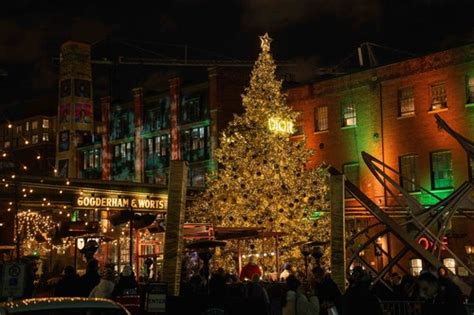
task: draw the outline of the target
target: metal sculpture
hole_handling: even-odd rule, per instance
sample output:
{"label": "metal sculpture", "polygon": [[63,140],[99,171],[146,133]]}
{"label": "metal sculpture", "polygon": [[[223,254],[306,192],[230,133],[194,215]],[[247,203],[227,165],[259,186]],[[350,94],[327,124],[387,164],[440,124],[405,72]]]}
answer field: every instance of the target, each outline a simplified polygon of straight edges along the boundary
{"label": "metal sculpture", "polygon": [[[455,260],[458,266],[462,266],[473,276],[473,271],[455,254],[443,240],[450,221],[457,212],[462,214],[461,208],[474,208],[474,204],[468,196],[474,191],[473,182],[465,182],[447,197],[442,199],[408,179],[403,177],[399,172],[366,152],[362,152],[362,156],[369,169],[400,208],[406,211],[407,215],[405,219],[396,220],[372,201],[356,186],[346,179],[344,184],[347,191],[379,221],[367,227],[351,236],[347,246],[348,251],[351,255],[349,259],[347,268],[356,261],[375,274],[374,284],[380,282],[390,288],[389,284],[384,281],[384,276],[395,266],[406,272],[400,261],[406,254],[410,252],[415,254],[436,268],[443,266],[441,259],[441,250],[446,250]],[[474,143],[454,131],[439,115],[435,115],[438,126],[446,131],[460,143],[470,157],[474,158]],[[413,185],[434,198],[439,201],[430,207],[426,208],[413,196],[400,185],[398,178]],[[361,254],[371,246],[375,246],[376,251],[388,258],[388,263],[379,270],[375,269]],[[390,255],[376,242],[381,237],[389,234],[397,238],[403,245],[401,250],[394,255]],[[455,281],[463,291],[467,292],[471,288],[452,274]],[[417,242],[420,237],[426,238],[431,245],[428,250]]]}

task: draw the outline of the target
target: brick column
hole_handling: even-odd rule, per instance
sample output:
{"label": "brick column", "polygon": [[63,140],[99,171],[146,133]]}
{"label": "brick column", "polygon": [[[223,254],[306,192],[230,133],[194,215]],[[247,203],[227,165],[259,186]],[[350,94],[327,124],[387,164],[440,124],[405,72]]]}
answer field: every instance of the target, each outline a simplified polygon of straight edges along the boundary
{"label": "brick column", "polygon": [[211,167],[211,171],[216,170],[217,166],[213,155],[218,145],[218,140],[219,136],[218,131],[218,121],[219,117],[218,112],[219,105],[218,94],[218,70],[216,67],[212,67],[208,69],[209,95],[208,108],[210,115],[210,147]]}
{"label": "brick column", "polygon": [[101,98],[101,113],[103,125],[102,136],[102,180],[111,180],[111,169],[112,151],[109,144],[110,132],[110,106],[111,100],[110,96],[106,96]]}
{"label": "brick column", "polygon": [[179,295],[183,246],[184,246],[183,231],[185,212],[188,167],[186,161],[170,161],[170,178],[168,192],[168,205],[166,221],[163,270],[163,281],[168,284],[168,294],[174,296]]}
{"label": "brick column", "polygon": [[345,240],[345,210],[344,199],[345,201],[344,192],[345,194],[344,185],[344,175],[332,175],[330,177],[330,198],[331,220],[331,269],[332,277],[342,293],[345,289],[346,271]]}
{"label": "brick column", "polygon": [[170,87],[171,111],[170,109],[171,117],[171,160],[179,160],[181,156],[180,151],[180,143],[179,136],[180,138],[178,127],[179,106],[180,102],[180,91],[181,79],[177,77],[169,80]]}
{"label": "brick column", "polygon": [[143,148],[143,144],[141,139],[141,135],[143,128],[144,119],[143,118],[143,88],[133,88],[134,115],[135,135],[135,182],[143,182],[144,178],[144,171]]}

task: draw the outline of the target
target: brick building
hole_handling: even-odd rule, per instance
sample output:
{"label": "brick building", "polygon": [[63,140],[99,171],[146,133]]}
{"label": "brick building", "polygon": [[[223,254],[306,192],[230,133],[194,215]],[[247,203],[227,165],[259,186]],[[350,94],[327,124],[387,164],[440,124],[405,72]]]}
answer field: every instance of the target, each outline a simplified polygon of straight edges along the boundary
{"label": "brick building", "polygon": [[[293,88],[288,90],[288,102],[296,110],[302,112],[300,124],[303,133],[293,136],[297,140],[304,135],[310,148],[315,151],[310,165],[315,166],[325,162],[337,168],[375,202],[393,215],[400,217],[406,216],[369,170],[362,159],[361,152],[365,151],[397,170],[406,178],[411,179],[429,191],[424,192],[408,181],[401,181],[402,187],[416,197],[420,203],[427,206],[437,202],[429,193],[443,198],[451,193],[464,182],[471,179],[472,165],[461,146],[444,131],[438,128],[433,114],[437,113],[458,132],[470,139],[474,139],[474,44],[436,53]],[[448,241],[458,255],[468,260],[463,246],[474,244],[474,235],[471,221],[461,216],[453,218]],[[347,231],[358,231],[373,221],[365,210],[350,196],[346,196]],[[381,241],[385,250],[399,246],[386,239]],[[466,213],[472,213],[473,209],[462,209]],[[414,261],[411,265],[416,265],[422,262]],[[391,174],[395,179],[400,180],[397,175]]]}

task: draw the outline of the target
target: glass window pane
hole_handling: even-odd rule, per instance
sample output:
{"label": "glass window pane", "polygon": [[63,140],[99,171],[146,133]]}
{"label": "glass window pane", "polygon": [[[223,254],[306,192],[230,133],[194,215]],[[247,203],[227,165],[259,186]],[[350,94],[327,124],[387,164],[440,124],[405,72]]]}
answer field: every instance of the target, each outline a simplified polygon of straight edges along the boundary
{"label": "glass window pane", "polygon": [[351,104],[345,104],[343,108],[343,126],[355,126],[357,122],[356,117],[356,112],[355,105]]}
{"label": "glass window pane", "polygon": [[315,117],[315,130],[318,131],[323,131],[328,129],[328,110],[327,106],[324,106],[316,108]]}
{"label": "glass window pane", "polygon": [[441,84],[432,85],[431,88],[431,110],[436,110],[444,108],[447,108],[447,94],[446,87],[445,83],[439,83]]}
{"label": "glass window pane", "polygon": [[439,189],[452,188],[453,186],[452,170],[451,151],[442,151],[440,152],[435,152],[431,153],[432,183],[433,189]]}

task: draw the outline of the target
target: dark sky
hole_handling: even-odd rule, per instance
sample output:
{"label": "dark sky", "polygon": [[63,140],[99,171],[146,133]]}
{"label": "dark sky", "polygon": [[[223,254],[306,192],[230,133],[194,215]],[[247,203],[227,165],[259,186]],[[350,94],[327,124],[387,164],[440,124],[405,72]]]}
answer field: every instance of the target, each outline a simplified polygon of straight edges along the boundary
{"label": "dark sky", "polygon": [[[17,0],[2,3],[0,14],[0,68],[8,71],[8,76],[0,75],[0,104],[20,104],[35,95],[56,94],[58,66],[51,59],[57,56],[60,44],[69,39],[96,43],[94,50],[95,57],[102,57],[110,53],[143,56],[145,50],[170,55],[170,47],[161,44],[189,45],[189,58],[231,58],[253,60],[258,52],[258,36],[267,30],[274,39],[273,50],[276,59],[299,59],[314,67],[336,64],[352,53],[359,44],[367,41],[419,54],[474,41],[474,0],[466,0],[232,0],[215,0],[93,1],[53,1]],[[161,71],[171,70],[156,69],[130,69],[129,81],[146,81]],[[97,69],[94,78],[98,81],[102,80],[103,69]],[[182,49],[174,49],[175,57],[182,54]],[[143,50],[132,50],[129,45],[135,45]],[[107,46],[107,38],[116,44]],[[127,42],[126,47],[119,42]]]}

